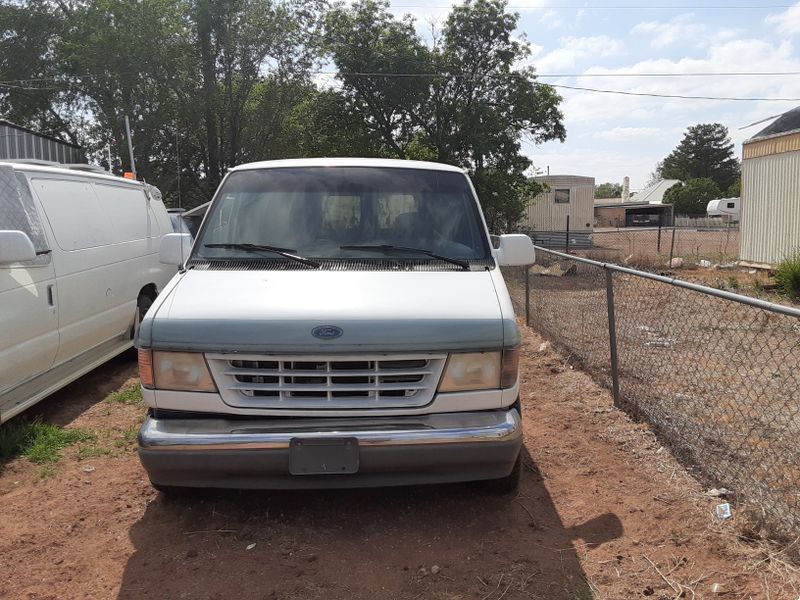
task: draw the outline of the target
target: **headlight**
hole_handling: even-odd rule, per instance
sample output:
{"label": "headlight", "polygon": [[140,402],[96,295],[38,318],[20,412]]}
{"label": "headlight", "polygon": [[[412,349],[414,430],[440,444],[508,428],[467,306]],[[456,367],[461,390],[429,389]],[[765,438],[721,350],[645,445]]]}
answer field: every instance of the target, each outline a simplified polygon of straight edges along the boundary
{"label": "headlight", "polygon": [[517,381],[518,371],[519,348],[495,352],[465,353],[450,354],[438,391],[445,392],[512,388]]}
{"label": "headlight", "polygon": [[489,389],[496,389],[500,387],[501,365],[501,352],[482,352],[480,353],[459,353],[450,355],[439,388],[439,392],[446,392]]}
{"label": "headlight", "polygon": [[[215,392],[216,386],[210,374],[202,353],[182,352],[152,351],[152,376],[149,381],[154,389],[184,391]],[[146,378],[142,377],[143,386],[150,387],[145,382]],[[142,353],[140,349],[140,371],[141,373]]]}

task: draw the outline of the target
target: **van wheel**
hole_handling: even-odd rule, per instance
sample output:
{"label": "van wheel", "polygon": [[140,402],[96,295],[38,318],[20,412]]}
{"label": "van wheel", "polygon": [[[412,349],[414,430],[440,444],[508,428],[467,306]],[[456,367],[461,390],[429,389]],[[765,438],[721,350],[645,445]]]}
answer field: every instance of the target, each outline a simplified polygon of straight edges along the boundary
{"label": "van wheel", "polygon": [[153,303],[154,299],[148,295],[144,294],[140,294],[137,299],[137,306],[139,322],[143,319],[145,315]]}
{"label": "van wheel", "polygon": [[152,304],[153,300],[151,297],[144,294],[140,294],[137,299],[137,305],[135,310],[134,319],[131,329],[130,336],[134,341],[137,338],[141,322],[145,314]]}
{"label": "van wheel", "polygon": [[488,492],[500,495],[505,495],[515,493],[518,489],[521,477],[522,467],[521,451],[518,455],[510,474],[505,477],[499,479],[489,480],[479,482],[480,487]]}

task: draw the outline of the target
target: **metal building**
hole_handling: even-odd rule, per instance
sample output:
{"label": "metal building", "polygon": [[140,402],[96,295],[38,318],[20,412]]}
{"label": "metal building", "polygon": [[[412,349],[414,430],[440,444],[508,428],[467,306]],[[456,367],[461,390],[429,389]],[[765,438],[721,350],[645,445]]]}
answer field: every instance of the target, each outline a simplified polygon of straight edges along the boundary
{"label": "metal building", "polygon": [[564,246],[568,228],[571,247],[587,247],[591,245],[591,234],[593,230],[595,178],[572,175],[549,175],[534,178],[538,183],[547,183],[549,190],[539,195],[528,205],[526,220],[522,224],[522,228],[530,232],[536,243],[547,246]]}
{"label": "metal building", "polygon": [[800,106],[786,113],[743,144],[741,213],[740,220],[740,260],[747,265],[765,267],[777,264],[793,252],[800,250]]}
{"label": "metal building", "polygon": [[45,135],[0,119],[0,160],[17,159],[34,159],[65,164],[78,163],[85,163],[86,159],[83,150],[78,146],[51,136]]}

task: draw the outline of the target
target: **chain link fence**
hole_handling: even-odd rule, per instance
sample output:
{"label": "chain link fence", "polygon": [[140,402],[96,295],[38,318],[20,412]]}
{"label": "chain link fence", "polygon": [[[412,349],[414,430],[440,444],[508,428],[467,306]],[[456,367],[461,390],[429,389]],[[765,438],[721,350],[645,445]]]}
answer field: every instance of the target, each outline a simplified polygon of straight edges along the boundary
{"label": "chain link fence", "polygon": [[529,269],[508,269],[505,275],[519,314],[524,314],[531,325],[604,386],[613,391],[616,404],[637,419],[647,421],[680,461],[691,467],[710,486],[729,488],[740,511],[745,511],[770,537],[784,539],[800,536],[800,370],[800,310],[631,269],[537,248],[537,264]]}
{"label": "chain link fence", "polygon": [[694,264],[704,259],[717,264],[731,263],[739,258],[739,228],[731,226],[720,228],[670,227],[661,227],[634,229],[605,229],[595,230],[592,235],[592,246],[586,255],[600,260],[639,265],[646,267],[667,265],[674,256]]}

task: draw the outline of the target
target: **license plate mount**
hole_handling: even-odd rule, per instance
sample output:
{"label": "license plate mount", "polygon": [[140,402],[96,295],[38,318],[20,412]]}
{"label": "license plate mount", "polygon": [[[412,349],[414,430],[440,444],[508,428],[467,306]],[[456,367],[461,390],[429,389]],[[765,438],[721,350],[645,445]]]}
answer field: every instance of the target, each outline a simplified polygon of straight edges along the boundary
{"label": "license plate mount", "polygon": [[357,472],[359,467],[359,450],[357,438],[293,438],[290,442],[289,471],[291,475],[330,475],[353,474]]}

